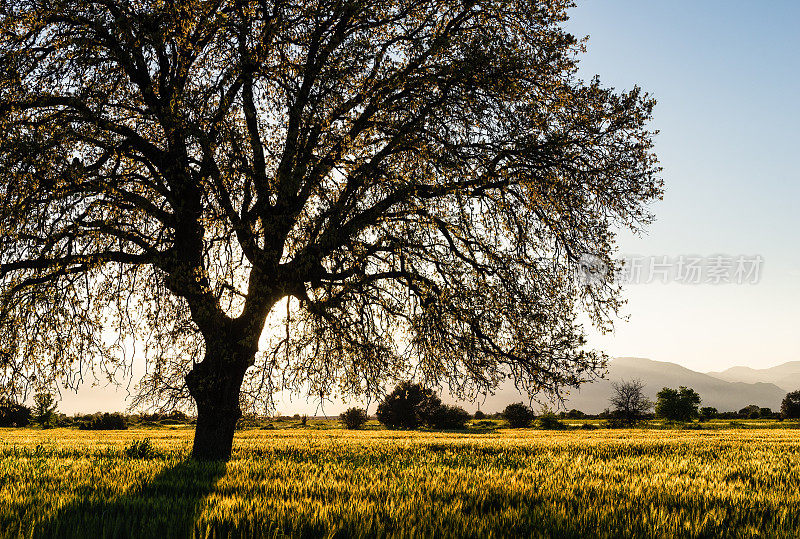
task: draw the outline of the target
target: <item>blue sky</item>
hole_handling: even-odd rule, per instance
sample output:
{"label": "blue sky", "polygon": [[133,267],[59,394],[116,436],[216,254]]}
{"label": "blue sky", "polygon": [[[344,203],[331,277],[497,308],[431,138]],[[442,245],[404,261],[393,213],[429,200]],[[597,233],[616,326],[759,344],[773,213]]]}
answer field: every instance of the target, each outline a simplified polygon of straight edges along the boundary
{"label": "blue sky", "polygon": [[[759,284],[738,285],[637,284],[626,288],[628,322],[620,321],[612,335],[591,334],[590,345],[614,356],[636,356],[675,362],[698,371],[720,370],[737,364],[761,368],[800,358],[800,252],[797,236],[800,226],[800,173],[797,168],[800,82],[800,34],[796,26],[800,16],[800,3],[793,1],[748,2],[707,0],[661,2],[621,0],[583,0],[572,12],[568,28],[577,36],[589,36],[588,51],[581,61],[581,74],[586,80],[597,73],[605,84],[624,90],[638,84],[657,98],[654,127],[662,131],[655,142],[666,184],[665,199],[653,207],[658,219],[645,236],[620,235],[620,253],[657,256],[703,255],[761,255],[764,260]],[[122,409],[124,392],[98,388],[63,394],[62,411]],[[284,406],[296,411],[314,413],[316,408],[300,399]]]}
{"label": "blue sky", "polygon": [[631,285],[627,289],[629,323],[619,323],[613,335],[593,338],[591,343],[613,355],[633,355],[680,363],[695,370],[717,370],[737,364],[764,367],[800,358],[800,250],[797,239],[800,222],[800,174],[797,169],[800,81],[800,34],[796,26],[800,16],[800,3],[790,1],[752,2],[693,1],[653,2],[610,0],[586,0],[573,9],[568,27],[576,36],[589,36],[588,51],[581,61],[581,76],[588,78],[597,73],[605,84],[624,90],[638,84],[657,98],[654,127],[660,130],[655,146],[665,172],[666,192],[664,200],[653,207],[658,220],[642,238],[620,235],[621,252],[645,255],[763,255],[761,282],[754,285],[684,285],[676,283]]}

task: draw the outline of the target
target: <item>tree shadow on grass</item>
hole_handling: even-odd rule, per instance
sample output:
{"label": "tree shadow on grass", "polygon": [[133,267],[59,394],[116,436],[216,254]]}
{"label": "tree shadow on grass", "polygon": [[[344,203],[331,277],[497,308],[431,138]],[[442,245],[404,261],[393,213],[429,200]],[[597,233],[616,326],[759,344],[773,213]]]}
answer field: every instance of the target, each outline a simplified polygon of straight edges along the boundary
{"label": "tree shadow on grass", "polygon": [[54,537],[77,538],[142,538],[192,537],[195,528],[195,523],[203,508],[203,500],[214,490],[216,483],[226,472],[226,462],[201,462],[186,460],[164,469],[149,482],[133,487],[117,497],[103,498],[102,493],[87,493],[87,496],[60,509],[49,518],[35,525],[32,536],[36,538]]}

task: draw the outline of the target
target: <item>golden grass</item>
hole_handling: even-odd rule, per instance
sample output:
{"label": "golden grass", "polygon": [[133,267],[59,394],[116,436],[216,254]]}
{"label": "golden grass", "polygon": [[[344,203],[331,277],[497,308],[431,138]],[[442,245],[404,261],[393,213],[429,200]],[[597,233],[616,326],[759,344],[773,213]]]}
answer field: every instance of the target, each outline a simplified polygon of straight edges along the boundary
{"label": "golden grass", "polygon": [[[480,434],[292,429],[237,432],[233,459],[227,464],[197,464],[186,460],[193,432],[188,429],[134,430],[115,432],[6,429],[0,431],[0,528],[3,536],[143,537],[328,536],[562,536],[796,536],[800,527],[800,430],[731,430],[691,431],[625,430],[568,431],[504,430]],[[147,458],[129,458],[123,449],[132,441],[151,437],[156,452]]]}

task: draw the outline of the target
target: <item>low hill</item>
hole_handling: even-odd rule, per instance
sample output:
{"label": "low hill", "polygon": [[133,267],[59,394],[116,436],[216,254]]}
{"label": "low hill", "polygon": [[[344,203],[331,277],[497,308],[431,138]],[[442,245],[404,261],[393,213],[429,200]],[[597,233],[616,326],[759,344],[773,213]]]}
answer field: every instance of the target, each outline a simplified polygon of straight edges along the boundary
{"label": "low hill", "polygon": [[[574,408],[589,413],[599,413],[609,406],[608,400],[612,392],[611,384],[616,381],[638,379],[642,380],[646,385],[645,390],[649,398],[655,400],[656,393],[664,387],[688,386],[699,393],[702,399],[701,406],[712,406],[721,411],[736,411],[752,403],[778,410],[786,391],[774,384],[761,382],[751,383],[727,381],[708,374],[697,372],[673,363],[655,361],[642,358],[621,357],[610,360],[608,374],[605,379],[586,384],[579,390],[574,390],[567,398],[565,405],[568,410]],[[513,386],[507,385],[479,404],[481,409],[488,412],[501,411],[507,404],[525,400]]]}

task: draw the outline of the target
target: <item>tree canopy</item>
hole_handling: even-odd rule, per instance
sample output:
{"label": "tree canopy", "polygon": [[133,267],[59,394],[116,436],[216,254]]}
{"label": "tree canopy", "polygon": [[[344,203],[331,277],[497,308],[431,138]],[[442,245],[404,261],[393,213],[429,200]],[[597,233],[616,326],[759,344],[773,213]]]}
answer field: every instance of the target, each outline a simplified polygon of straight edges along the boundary
{"label": "tree canopy", "polygon": [[655,406],[655,413],[657,417],[677,421],[689,421],[699,416],[698,407],[701,402],[701,398],[698,393],[691,388],[681,386],[677,389],[664,387],[657,395],[657,400]]}
{"label": "tree canopy", "polygon": [[795,419],[800,418],[800,390],[787,393],[781,404],[781,413],[784,418]]}
{"label": "tree canopy", "polygon": [[604,366],[604,356],[585,349],[585,334],[575,319],[585,309],[599,327],[606,328],[620,305],[618,287],[609,279],[579,280],[579,257],[587,253],[602,261],[608,278],[614,271],[614,230],[619,227],[637,230],[652,219],[647,206],[662,193],[648,122],[655,102],[638,88],[620,92],[577,76],[577,60],[585,45],[562,28],[571,1],[469,0],[0,0],[0,341],[0,375],[7,394],[58,382],[75,385],[92,372],[117,378],[129,372],[132,342],[149,363],[140,401],[172,405],[191,395],[199,409],[198,431],[237,416],[240,402],[263,402],[275,389],[304,387],[314,394],[381,395],[386,381],[417,375],[461,393],[488,390],[508,376],[524,391],[551,393],[580,384]]}
{"label": "tree canopy", "polygon": [[641,419],[653,408],[653,404],[647,397],[644,391],[645,383],[637,379],[627,381],[622,380],[612,383],[613,393],[609,400],[610,404],[614,407],[614,417],[625,423],[632,424]]}

